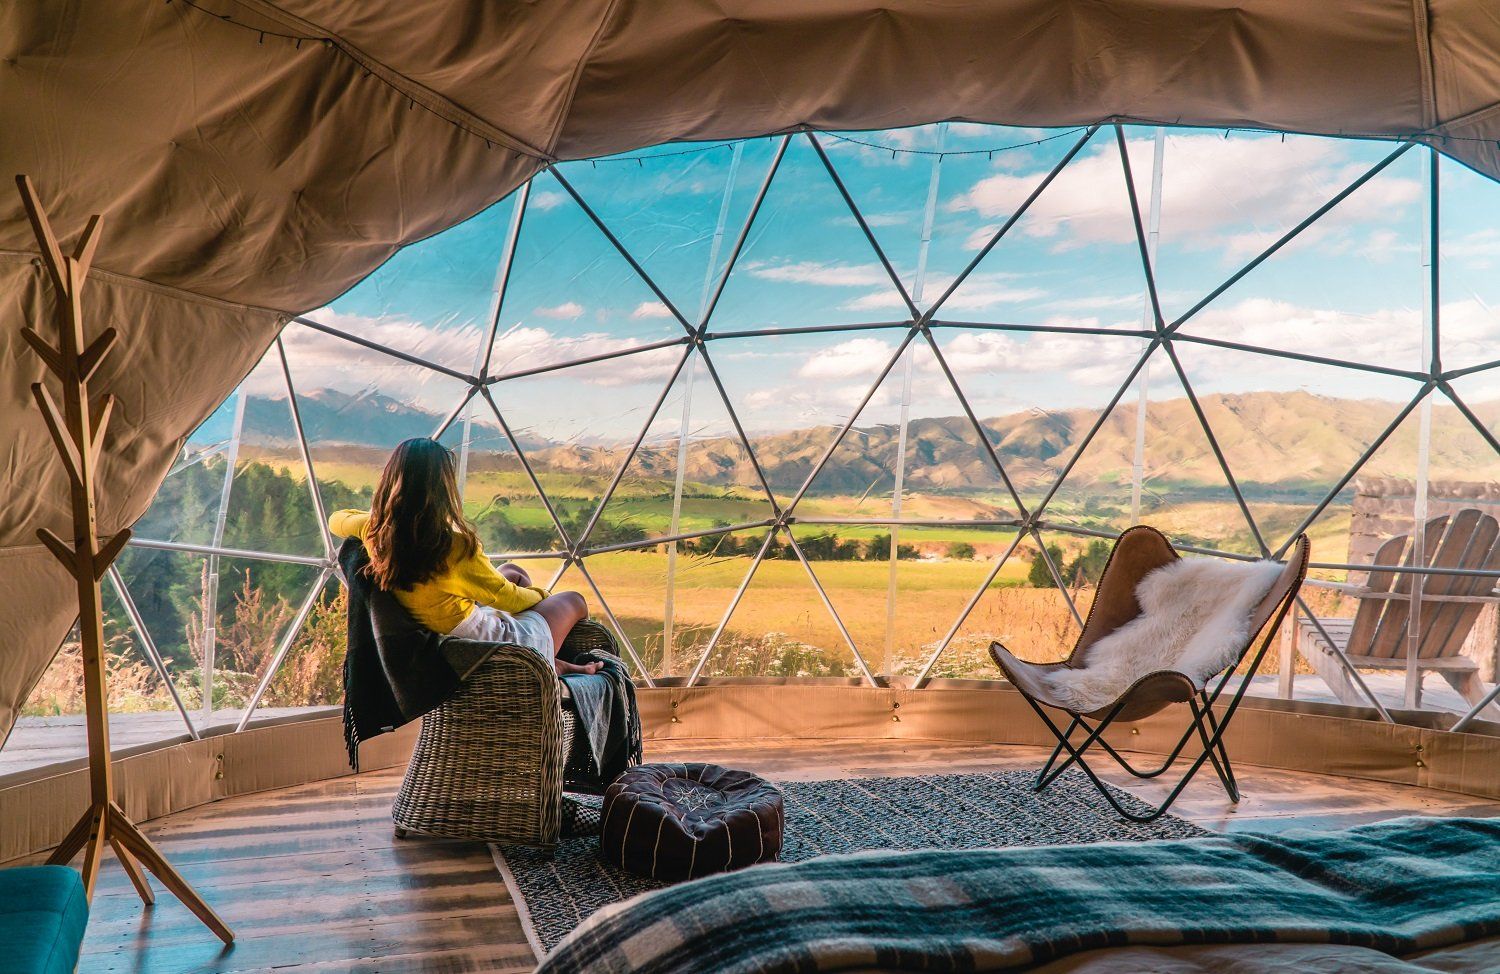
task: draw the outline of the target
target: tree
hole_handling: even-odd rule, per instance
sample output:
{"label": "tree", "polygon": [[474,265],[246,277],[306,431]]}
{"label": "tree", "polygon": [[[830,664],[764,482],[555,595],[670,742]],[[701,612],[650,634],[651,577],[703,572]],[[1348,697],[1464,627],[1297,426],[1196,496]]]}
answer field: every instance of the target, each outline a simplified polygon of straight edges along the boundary
{"label": "tree", "polygon": [[1111,547],[1104,540],[1092,540],[1086,549],[1070,563],[1065,574],[1065,580],[1071,586],[1091,586],[1097,584],[1109,559]]}
{"label": "tree", "polygon": [[[863,560],[876,561],[889,560],[891,548],[891,537],[889,533],[874,535],[864,546]],[[919,557],[915,546],[904,544],[897,544],[897,557],[902,560],[913,559]]]}
{"label": "tree", "polygon": [[[1046,559],[1039,550],[1032,558],[1028,575],[1028,583],[1034,588],[1056,588],[1057,584]],[[1051,557],[1053,564],[1060,564],[1063,557],[1062,549],[1057,544],[1049,544],[1046,551]]]}
{"label": "tree", "polygon": [[837,535],[831,532],[824,532],[797,539],[798,543],[809,560],[826,561],[857,560],[862,550],[857,542],[839,540]]}
{"label": "tree", "polygon": [[976,551],[975,546],[967,542],[954,542],[949,545],[947,549],[947,557],[956,560],[973,560],[976,555]]}

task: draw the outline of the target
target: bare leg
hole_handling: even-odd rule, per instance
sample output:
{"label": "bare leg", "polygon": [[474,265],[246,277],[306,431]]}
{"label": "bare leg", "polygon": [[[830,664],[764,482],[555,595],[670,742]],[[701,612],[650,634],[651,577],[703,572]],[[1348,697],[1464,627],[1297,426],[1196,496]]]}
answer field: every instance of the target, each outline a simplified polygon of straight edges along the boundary
{"label": "bare leg", "polygon": [[[566,637],[577,623],[588,617],[588,608],[585,599],[576,592],[561,592],[544,599],[532,608],[547,621],[553,637],[555,650],[561,647]],[[594,674],[602,667],[602,663],[591,663],[583,665],[574,664],[554,658],[554,666],[559,675],[571,673]]]}

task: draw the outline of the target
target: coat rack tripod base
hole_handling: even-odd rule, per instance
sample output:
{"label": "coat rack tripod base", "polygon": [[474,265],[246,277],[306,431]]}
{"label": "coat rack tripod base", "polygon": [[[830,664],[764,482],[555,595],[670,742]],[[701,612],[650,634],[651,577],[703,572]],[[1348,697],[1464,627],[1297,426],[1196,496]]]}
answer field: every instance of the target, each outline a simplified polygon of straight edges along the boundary
{"label": "coat rack tripod base", "polygon": [[16,178],[22,201],[41,251],[41,260],[56,296],[58,343],[54,345],[29,326],[21,330],[22,337],[60,383],[60,403],[42,382],[30,387],[68,476],[73,527],[72,544],[44,527],[37,536],[72,576],[77,586],[90,782],[90,804],[47,861],[52,864],[68,865],[81,850],[84,854],[81,871],[87,897],[91,899],[106,845],[110,847],[145,904],[154,904],[154,895],[143,866],[226,944],[233,943],[234,933],[172,866],[115,801],[109,736],[101,579],[131,536],[125,529],[100,543],[95,514],[95,483],[103,439],[113,412],[113,396],[91,400],[87,384],[118,339],[115,329],[107,328],[88,344],[84,340],[81,294],[99,240],[102,216],[92,215],[72,254],[63,254],[31,180],[23,175]]}

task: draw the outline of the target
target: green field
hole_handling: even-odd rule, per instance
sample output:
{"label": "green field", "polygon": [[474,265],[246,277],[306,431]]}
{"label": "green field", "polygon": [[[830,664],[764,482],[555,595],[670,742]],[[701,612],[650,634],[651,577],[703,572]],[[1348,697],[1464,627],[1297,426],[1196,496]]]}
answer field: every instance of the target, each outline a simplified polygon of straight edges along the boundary
{"label": "green field", "polygon": [[[909,551],[896,563],[894,596],[889,558],[868,556],[866,546],[893,533],[883,525],[802,525],[794,529],[799,541],[828,534],[858,554],[838,560],[812,558],[814,572],[856,646],[876,670],[912,671],[943,639],[1016,535],[1010,527],[902,526],[895,536]],[[622,479],[599,519],[609,537],[640,539],[640,548],[591,556],[587,563],[610,608],[654,672],[680,672],[692,668],[745,576],[764,533],[743,530],[729,556],[713,556],[709,543],[683,545],[675,555],[653,540],[672,531],[673,484],[668,479]],[[798,561],[782,558],[764,560],[731,619],[707,673],[854,674],[846,639]],[[972,608],[939,672],[951,675],[993,675],[985,650],[997,638],[1030,659],[1056,658],[1076,635],[1076,625],[1061,592],[1027,583],[1037,548],[1025,538]],[[1235,502],[1211,497],[1155,507],[1141,518],[1187,543],[1247,553],[1258,550]],[[464,492],[466,514],[479,520],[497,509],[510,526],[546,531],[553,523],[527,475],[517,469],[469,469]],[[773,511],[758,490],[688,482],[684,486],[676,533],[685,534],[768,519]],[[910,492],[903,500],[903,518],[1008,518],[1008,498],[985,492]],[[607,477],[548,471],[538,476],[562,519],[575,530],[591,516],[609,486]],[[1048,508],[1051,520],[1102,530],[1128,527],[1123,491],[1101,488],[1104,495],[1081,505],[1064,493]],[[824,495],[806,495],[796,509],[802,518],[889,516],[889,498]],[[1267,540],[1275,545],[1302,520],[1313,502],[1277,501],[1250,504]],[[1341,561],[1347,549],[1348,512],[1335,507],[1314,523],[1315,557]],[[373,466],[319,458],[320,473],[357,491],[371,488],[380,471]],[[1064,567],[1084,553],[1091,539],[1052,530],[1046,539],[1059,547]],[[605,609],[579,572],[571,568],[556,585],[584,592],[599,614]],[[665,653],[668,573],[673,564],[671,653]],[[561,562],[528,560],[539,581],[550,581]],[[1090,592],[1083,586],[1072,593],[1080,611],[1086,611]],[[554,530],[548,544],[531,550],[560,550]]]}

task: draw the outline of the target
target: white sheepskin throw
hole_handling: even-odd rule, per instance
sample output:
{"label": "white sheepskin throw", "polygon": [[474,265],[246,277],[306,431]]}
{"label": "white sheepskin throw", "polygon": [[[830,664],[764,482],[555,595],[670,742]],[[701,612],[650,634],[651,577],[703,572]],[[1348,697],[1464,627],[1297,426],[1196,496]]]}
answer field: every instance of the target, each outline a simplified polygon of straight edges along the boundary
{"label": "white sheepskin throw", "polygon": [[1164,669],[1185,674],[1199,687],[1234,663],[1248,641],[1252,613],[1266,595],[1284,566],[1271,561],[1237,562],[1206,558],[1181,559],[1147,573],[1135,592],[1143,613],[1088,648],[1086,668],[1058,667],[1044,676],[1059,701],[1078,713],[1092,712],[1113,702],[1138,678]]}

